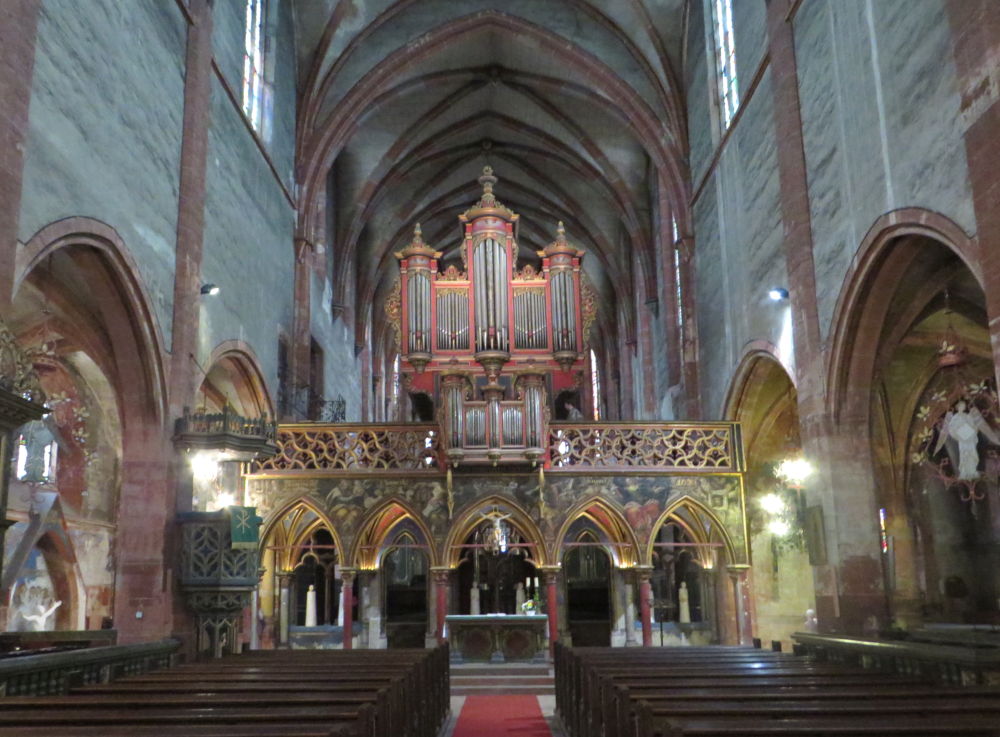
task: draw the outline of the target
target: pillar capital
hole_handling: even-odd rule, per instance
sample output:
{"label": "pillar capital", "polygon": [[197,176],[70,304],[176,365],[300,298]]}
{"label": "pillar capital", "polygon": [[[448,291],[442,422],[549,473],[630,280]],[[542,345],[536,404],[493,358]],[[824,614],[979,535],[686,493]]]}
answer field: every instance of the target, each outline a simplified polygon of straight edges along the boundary
{"label": "pillar capital", "polygon": [[554,583],[558,581],[558,577],[561,571],[561,566],[557,565],[548,565],[546,566],[538,566],[537,569],[546,584],[550,583]]}
{"label": "pillar capital", "polygon": [[653,566],[649,565],[637,565],[625,570],[630,570],[638,583],[647,582],[652,579]]}
{"label": "pillar capital", "polygon": [[433,581],[437,584],[446,585],[450,582],[452,573],[454,569],[448,566],[434,566],[430,568]]}
{"label": "pillar capital", "polygon": [[340,572],[341,580],[345,583],[349,583],[353,582],[357,574],[358,574],[358,570],[354,568],[347,568],[341,567]]}

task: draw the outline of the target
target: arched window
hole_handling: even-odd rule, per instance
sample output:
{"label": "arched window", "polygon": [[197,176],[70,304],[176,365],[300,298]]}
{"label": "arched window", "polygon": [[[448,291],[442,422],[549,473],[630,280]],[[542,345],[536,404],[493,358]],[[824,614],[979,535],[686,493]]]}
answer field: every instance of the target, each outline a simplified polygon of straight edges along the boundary
{"label": "arched window", "polygon": [[598,361],[595,352],[591,348],[590,353],[591,385],[593,412],[593,419],[598,422],[601,417],[601,395],[600,372]]}
{"label": "arched window", "polygon": [[732,0],[713,0],[713,19],[715,31],[717,86],[721,120],[723,131],[728,129],[739,106],[739,95],[736,71],[735,46],[732,19]]}
{"label": "arched window", "polygon": [[265,67],[265,55],[267,32],[267,0],[246,0],[245,50],[244,61],[242,108],[252,127],[265,141],[269,139],[272,94],[271,87],[266,78]]}

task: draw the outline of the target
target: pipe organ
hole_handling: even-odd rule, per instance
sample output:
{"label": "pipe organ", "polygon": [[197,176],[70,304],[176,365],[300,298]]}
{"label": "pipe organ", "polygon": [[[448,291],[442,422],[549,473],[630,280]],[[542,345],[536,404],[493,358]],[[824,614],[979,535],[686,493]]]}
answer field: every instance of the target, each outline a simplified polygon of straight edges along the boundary
{"label": "pipe organ", "polygon": [[568,242],[561,222],[555,240],[532,257],[522,258],[516,241],[519,216],[500,203],[492,191],[497,180],[489,166],[478,180],[484,189],[478,202],[460,216],[462,243],[443,252],[426,244],[418,224],[411,243],[395,254],[400,264],[399,323],[403,377],[410,393],[422,392],[435,401],[450,462],[530,463],[544,462],[550,401],[561,392],[577,390],[583,384],[585,336],[580,267],[583,253]]}

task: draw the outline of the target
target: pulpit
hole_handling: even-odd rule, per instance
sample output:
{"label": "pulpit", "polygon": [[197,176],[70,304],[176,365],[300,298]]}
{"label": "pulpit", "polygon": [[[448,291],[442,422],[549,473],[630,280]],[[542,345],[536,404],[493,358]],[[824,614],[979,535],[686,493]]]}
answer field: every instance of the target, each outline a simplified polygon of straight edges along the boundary
{"label": "pulpit", "polygon": [[549,618],[544,615],[515,615],[490,614],[486,615],[450,615],[445,618],[447,627],[452,662],[545,662],[547,653],[546,629]]}

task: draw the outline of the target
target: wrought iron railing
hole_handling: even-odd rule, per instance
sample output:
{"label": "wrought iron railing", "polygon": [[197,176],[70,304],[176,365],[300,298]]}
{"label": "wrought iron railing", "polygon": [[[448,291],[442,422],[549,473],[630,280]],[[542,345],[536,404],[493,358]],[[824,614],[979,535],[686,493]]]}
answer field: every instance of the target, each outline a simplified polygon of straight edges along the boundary
{"label": "wrought iron railing", "polygon": [[250,473],[267,473],[271,471],[382,471],[388,470],[437,471],[440,454],[440,433],[437,424],[367,424],[292,424],[279,426],[277,437],[278,453],[272,457],[251,463]]}
{"label": "wrought iron railing", "polygon": [[227,405],[222,412],[215,413],[199,412],[192,413],[188,410],[178,419],[176,431],[177,436],[196,435],[229,435],[260,438],[273,442],[277,429],[277,424],[266,416],[250,418],[241,416],[232,408]]}
{"label": "wrought iron railing", "polygon": [[552,423],[549,432],[549,451],[552,469],[590,471],[597,469],[621,470],[639,469],[681,471],[738,472],[744,470],[738,424],[725,422],[685,423]]}

